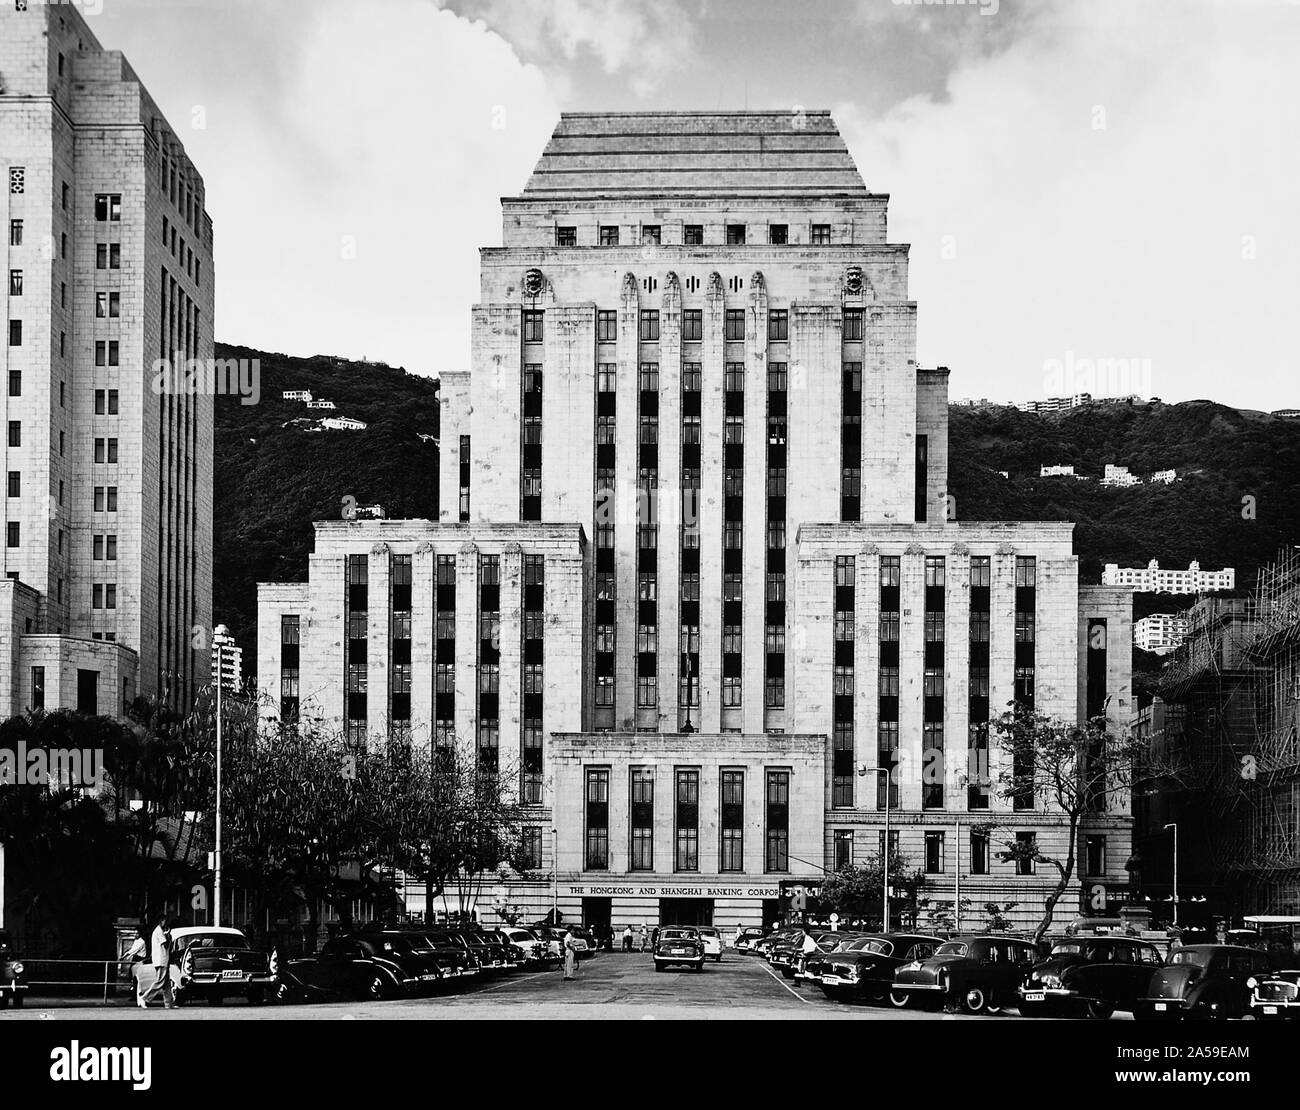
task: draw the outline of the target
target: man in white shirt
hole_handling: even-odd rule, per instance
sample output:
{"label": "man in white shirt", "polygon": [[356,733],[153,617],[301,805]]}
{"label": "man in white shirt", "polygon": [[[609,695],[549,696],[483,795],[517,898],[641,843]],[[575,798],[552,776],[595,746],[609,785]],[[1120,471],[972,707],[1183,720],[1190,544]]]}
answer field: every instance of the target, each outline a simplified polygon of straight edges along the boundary
{"label": "man in white shirt", "polygon": [[170,973],[170,960],[172,944],[169,919],[165,915],[159,919],[151,938],[152,962],[155,975],[154,983],[147,991],[138,994],[138,1005],[142,1008],[148,1008],[148,1003],[161,994],[166,1009],[175,1008],[175,1004]]}

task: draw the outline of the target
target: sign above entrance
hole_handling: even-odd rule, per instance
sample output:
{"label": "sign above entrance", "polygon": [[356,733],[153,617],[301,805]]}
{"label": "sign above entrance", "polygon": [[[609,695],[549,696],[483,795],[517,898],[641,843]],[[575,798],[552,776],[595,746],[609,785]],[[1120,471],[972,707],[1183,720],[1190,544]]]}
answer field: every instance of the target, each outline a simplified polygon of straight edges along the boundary
{"label": "sign above entrance", "polygon": [[655,898],[663,897],[684,898],[753,898],[774,899],[780,896],[779,886],[689,886],[667,885],[625,884],[619,885],[583,884],[563,886],[560,891],[571,896],[596,897],[632,897]]}

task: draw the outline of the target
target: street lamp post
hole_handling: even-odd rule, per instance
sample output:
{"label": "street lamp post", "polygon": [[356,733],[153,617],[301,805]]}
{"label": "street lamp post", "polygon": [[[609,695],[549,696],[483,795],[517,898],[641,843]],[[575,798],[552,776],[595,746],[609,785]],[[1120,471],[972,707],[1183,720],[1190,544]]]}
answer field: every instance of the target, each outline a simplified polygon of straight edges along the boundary
{"label": "street lamp post", "polygon": [[553,826],[551,830],[553,839],[553,866],[552,870],[553,882],[553,893],[552,928],[558,928],[558,828]]}
{"label": "street lamp post", "polygon": [[889,790],[892,773],[891,768],[885,767],[869,768],[864,764],[858,768],[861,775],[872,773],[885,776],[886,784],[884,794],[884,813],[885,817],[884,828],[883,869],[882,883],[883,891],[883,925],[882,932],[886,933],[890,932],[890,879],[889,875],[890,857],[890,795]]}
{"label": "street lamp post", "polygon": [[686,682],[686,720],[682,729],[682,734],[693,734],[695,730],[691,720],[691,685],[692,671],[689,653],[682,653]]}
{"label": "street lamp post", "polygon": [[227,626],[219,625],[213,630],[213,638],[217,648],[216,733],[216,795],[213,906],[213,927],[221,927],[222,897],[222,783],[223,693],[224,639],[228,634]]}
{"label": "street lamp post", "polygon": [[1173,901],[1173,923],[1176,928],[1179,923],[1179,906],[1180,902],[1178,886],[1178,825],[1176,822],[1165,825],[1166,829],[1173,829],[1173,887],[1172,891]]}

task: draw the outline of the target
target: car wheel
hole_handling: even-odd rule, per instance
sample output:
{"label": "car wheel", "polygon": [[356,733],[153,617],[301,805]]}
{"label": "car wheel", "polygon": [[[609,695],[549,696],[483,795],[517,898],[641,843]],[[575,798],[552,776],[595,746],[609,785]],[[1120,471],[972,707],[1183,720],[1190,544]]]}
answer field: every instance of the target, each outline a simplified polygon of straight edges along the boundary
{"label": "car wheel", "polygon": [[982,988],[976,987],[970,987],[962,994],[962,1006],[968,1014],[980,1014],[988,1007],[988,996]]}
{"label": "car wheel", "polygon": [[386,985],[383,976],[379,975],[374,975],[369,980],[361,996],[365,999],[378,1000],[384,998]]}
{"label": "car wheel", "polygon": [[212,993],[207,1000],[210,1006],[218,1006],[222,1004],[225,998],[219,993]]}
{"label": "car wheel", "polygon": [[704,961],[702,960],[696,964],[694,970],[697,972],[702,972],[704,969]]}
{"label": "car wheel", "polygon": [[[6,1009],[9,1005],[9,1000],[7,996],[0,996],[0,1009]],[[17,1001],[15,997],[15,1003]]]}
{"label": "car wheel", "polygon": [[661,972],[665,970],[665,966],[657,961],[655,964],[655,972]]}
{"label": "car wheel", "polygon": [[282,982],[277,985],[275,992],[275,996],[276,1000],[282,1003],[288,1003],[293,1001],[293,991],[288,983]]}
{"label": "car wheel", "polygon": [[14,994],[13,1005],[15,1009],[24,1008],[25,996],[22,992]]}
{"label": "car wheel", "polygon": [[265,991],[261,988],[250,990],[247,996],[247,1001],[249,1005],[257,1006],[262,1004],[265,1000]]}
{"label": "car wheel", "polygon": [[1114,1006],[1107,1003],[1094,1000],[1089,1000],[1086,1004],[1086,1011],[1089,1017],[1098,1020],[1108,1020],[1114,1014]]}
{"label": "car wheel", "polygon": [[782,977],[788,980],[793,980],[795,976],[795,972],[793,968],[789,967],[782,967],[781,971]]}
{"label": "car wheel", "polygon": [[911,996],[906,992],[891,989],[888,993],[888,999],[891,1006],[898,1009],[905,1009],[909,1007],[911,1003]]}

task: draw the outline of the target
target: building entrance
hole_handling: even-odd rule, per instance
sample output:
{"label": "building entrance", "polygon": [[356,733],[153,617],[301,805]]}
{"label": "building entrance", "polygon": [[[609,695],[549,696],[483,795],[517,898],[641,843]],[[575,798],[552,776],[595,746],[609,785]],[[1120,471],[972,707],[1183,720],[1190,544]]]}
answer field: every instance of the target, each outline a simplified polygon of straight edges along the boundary
{"label": "building entrance", "polygon": [[714,905],[713,899],[695,898],[659,898],[659,925],[676,925],[689,926],[712,925]]}
{"label": "building entrance", "polygon": [[612,899],[608,897],[582,897],[582,923],[588,930],[598,927],[608,928],[611,924],[612,916]]}

